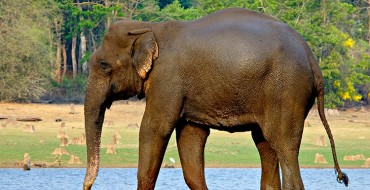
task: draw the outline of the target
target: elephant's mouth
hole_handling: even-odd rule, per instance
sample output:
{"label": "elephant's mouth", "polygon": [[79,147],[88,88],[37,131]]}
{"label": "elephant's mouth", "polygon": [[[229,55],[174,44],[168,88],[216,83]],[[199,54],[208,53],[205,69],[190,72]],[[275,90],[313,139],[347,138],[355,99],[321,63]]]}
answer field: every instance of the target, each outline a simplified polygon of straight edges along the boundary
{"label": "elephant's mouth", "polygon": [[114,100],[112,98],[108,97],[107,97],[105,101],[103,103],[101,107],[101,108],[105,108],[110,109],[111,106]]}
{"label": "elephant's mouth", "polygon": [[126,92],[119,92],[117,93],[111,93],[109,97],[109,98],[106,99],[110,101],[112,101],[110,102],[121,100],[126,100],[134,96],[135,96],[135,94],[131,94]]}
{"label": "elephant's mouth", "polygon": [[126,100],[136,95],[132,94],[130,94],[125,92],[121,92],[115,93],[111,92],[108,97],[107,97],[105,101],[108,103],[112,104],[113,101],[124,100]]}
{"label": "elephant's mouth", "polygon": [[124,100],[126,100],[137,95],[134,91],[127,89],[129,90],[119,90],[118,86],[116,84],[112,84],[106,99],[105,102],[107,102],[107,105],[111,105],[113,101]]}

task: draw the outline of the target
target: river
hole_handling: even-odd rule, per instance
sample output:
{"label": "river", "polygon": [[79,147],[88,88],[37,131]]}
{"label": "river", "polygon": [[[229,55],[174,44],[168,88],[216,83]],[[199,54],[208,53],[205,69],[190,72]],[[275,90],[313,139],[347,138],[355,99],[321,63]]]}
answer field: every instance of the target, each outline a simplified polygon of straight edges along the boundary
{"label": "river", "polygon": [[[26,189],[41,190],[77,190],[82,189],[83,180],[85,173],[85,169],[81,168],[59,168],[37,169],[33,168],[29,171],[25,171],[18,169],[0,169],[0,189],[7,190],[22,190]],[[350,179],[349,187],[347,188],[342,184],[337,183],[334,169],[301,169],[303,181],[307,190],[313,190],[332,189],[361,190],[370,189],[370,169],[344,169]],[[259,189],[260,175],[261,170],[257,168],[206,168],[206,176],[207,184],[210,190],[217,190],[221,189],[230,190],[254,190]],[[122,189],[135,190],[137,183],[136,176],[137,168],[102,168],[96,181],[92,189],[99,190],[111,190]],[[157,181],[156,190],[186,190],[188,189],[184,181],[181,169],[162,168]]]}

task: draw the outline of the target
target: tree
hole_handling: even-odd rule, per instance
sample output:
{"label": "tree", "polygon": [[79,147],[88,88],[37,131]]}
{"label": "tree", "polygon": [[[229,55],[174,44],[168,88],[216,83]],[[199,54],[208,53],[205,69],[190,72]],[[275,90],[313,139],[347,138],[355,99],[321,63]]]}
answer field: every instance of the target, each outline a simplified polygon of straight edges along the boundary
{"label": "tree", "polygon": [[73,96],[79,96],[79,101],[82,101],[88,60],[92,54],[100,44],[106,31],[112,22],[121,19],[148,21],[187,20],[195,19],[218,10],[230,7],[241,7],[268,14],[281,20],[299,32],[307,41],[318,59],[325,80],[326,106],[331,107],[346,105],[355,105],[369,102],[370,92],[370,0],[231,0],[227,1],[213,0],[33,0],[0,0],[0,40],[3,46],[0,50],[0,100],[15,101],[28,101],[37,99],[51,83],[59,94],[63,95],[65,99],[73,99]]}
{"label": "tree", "polygon": [[[313,11],[315,8],[322,10],[321,13],[313,12],[309,14],[314,23],[307,22],[303,25],[306,30],[301,31],[308,40],[316,55],[321,61],[320,63],[326,84],[327,106],[332,107],[343,105],[350,102],[358,102],[363,98],[361,94],[359,94],[358,87],[366,84],[370,82],[369,76],[364,73],[364,69],[359,63],[364,57],[356,52],[361,52],[361,47],[356,44],[361,43],[361,39],[355,39],[356,33],[358,33],[360,20],[353,16],[357,10],[353,5],[338,0],[336,1],[327,1],[318,5],[313,2],[308,5]],[[311,30],[307,32],[307,27]]]}
{"label": "tree", "polygon": [[56,11],[56,7],[48,0],[11,0],[13,1],[0,0],[0,40],[2,43],[2,48],[0,48],[0,101],[30,101],[37,100],[47,88],[49,75],[54,61],[54,55],[50,45],[50,39],[49,31],[53,22],[52,18]]}
{"label": "tree", "polygon": [[180,1],[176,0],[174,0],[172,4],[169,4],[160,11],[160,16],[161,20],[189,20],[196,19],[202,16],[203,15],[198,9],[192,8],[188,8],[186,9],[181,6]]}
{"label": "tree", "polygon": [[[56,52],[55,67],[56,67],[54,73],[54,80],[59,84],[60,84],[63,77],[62,68],[62,62],[61,64],[62,58],[62,50],[61,37],[60,24],[59,24],[57,19],[55,17],[54,20],[54,25],[55,29],[56,37],[57,38],[55,44],[56,42],[56,48],[57,48]],[[53,41],[51,40],[50,42],[52,43]],[[53,48],[52,46],[51,44],[51,48]]]}
{"label": "tree", "polygon": [[[186,9],[192,7],[193,3],[192,0],[180,0],[179,3],[180,3],[182,8]],[[158,4],[160,8],[161,9],[165,8],[167,5],[172,4],[173,4],[174,0],[158,0]]]}

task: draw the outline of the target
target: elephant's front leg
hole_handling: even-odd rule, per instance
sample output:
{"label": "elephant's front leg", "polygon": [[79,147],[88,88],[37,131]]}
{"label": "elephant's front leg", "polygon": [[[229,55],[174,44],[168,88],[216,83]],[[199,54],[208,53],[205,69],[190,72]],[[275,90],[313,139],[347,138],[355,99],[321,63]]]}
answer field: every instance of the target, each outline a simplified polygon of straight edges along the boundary
{"label": "elephant's front leg", "polygon": [[184,176],[186,182],[189,188],[193,190],[201,190],[208,189],[206,185],[204,171],[204,150],[207,138],[210,132],[209,128],[203,128],[192,125],[183,121],[177,126],[176,130],[177,144]]}
{"label": "elephant's front leg", "polygon": [[180,107],[180,106],[175,107],[171,107],[165,108],[167,106],[161,106],[158,104],[153,104],[157,106],[152,106],[148,105],[148,99],[147,102],[147,106],[143,118],[140,129],[139,136],[139,156],[138,175],[137,173],[138,181],[138,190],[150,190],[154,189],[157,178],[164,155],[167,145],[176,124],[179,118],[179,110],[175,108]]}

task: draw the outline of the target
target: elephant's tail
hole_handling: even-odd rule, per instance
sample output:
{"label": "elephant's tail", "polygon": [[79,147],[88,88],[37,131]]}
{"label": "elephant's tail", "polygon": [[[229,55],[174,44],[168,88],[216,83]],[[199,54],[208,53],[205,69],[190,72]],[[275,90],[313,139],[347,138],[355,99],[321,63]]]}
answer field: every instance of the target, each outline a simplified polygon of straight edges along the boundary
{"label": "elephant's tail", "polygon": [[310,64],[314,77],[316,85],[317,101],[317,105],[319,114],[327,134],[329,138],[333,156],[335,169],[338,174],[337,179],[338,182],[340,183],[344,182],[345,186],[348,186],[349,180],[348,176],[344,173],[341,170],[339,166],[336,153],[334,140],[328,123],[325,115],[324,108],[324,82],[322,74],[319,68],[318,63],[312,52],[310,48],[306,44],[306,51],[308,55]]}
{"label": "elephant's tail", "polygon": [[341,170],[339,166],[336,153],[334,140],[328,123],[325,115],[324,108],[324,87],[323,80],[319,81],[317,81],[317,78],[322,78],[321,71],[320,73],[320,77],[315,76],[315,78],[317,82],[317,104],[320,117],[328,136],[330,141],[333,157],[334,161],[335,169],[338,174],[337,179],[338,182],[341,183],[343,182],[346,185],[344,186],[348,186],[349,180],[348,176],[344,173]]}

